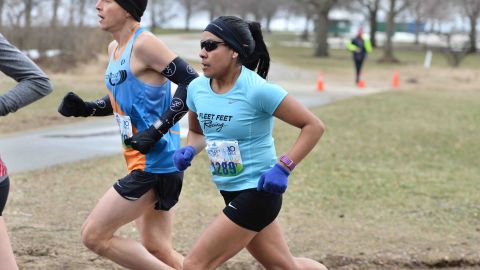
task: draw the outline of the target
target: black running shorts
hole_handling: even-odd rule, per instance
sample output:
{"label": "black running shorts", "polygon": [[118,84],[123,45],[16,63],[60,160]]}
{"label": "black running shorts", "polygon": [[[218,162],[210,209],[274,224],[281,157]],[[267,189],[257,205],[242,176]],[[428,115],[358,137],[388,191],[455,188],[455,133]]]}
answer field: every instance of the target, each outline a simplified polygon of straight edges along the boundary
{"label": "black running shorts", "polygon": [[9,179],[7,175],[7,178],[0,182],[0,216],[2,216],[2,213],[6,204],[6,202],[8,197],[9,189]]}
{"label": "black running shorts", "polygon": [[282,194],[275,194],[263,191],[257,191],[257,189],[248,189],[246,190],[229,192],[227,191],[220,191],[224,199],[226,206],[223,210],[226,216],[236,224],[246,229],[258,232],[273,222],[278,215],[280,211],[282,203]]}
{"label": "black running shorts", "polygon": [[146,172],[139,170],[134,170],[123,178],[118,180],[113,186],[118,193],[124,198],[128,200],[134,201],[138,199],[151,189],[153,188],[156,195],[157,201],[155,205],[155,210],[165,210],[167,211],[175,205],[178,201],[182,187],[183,179],[183,172],[177,173],[157,174]]}

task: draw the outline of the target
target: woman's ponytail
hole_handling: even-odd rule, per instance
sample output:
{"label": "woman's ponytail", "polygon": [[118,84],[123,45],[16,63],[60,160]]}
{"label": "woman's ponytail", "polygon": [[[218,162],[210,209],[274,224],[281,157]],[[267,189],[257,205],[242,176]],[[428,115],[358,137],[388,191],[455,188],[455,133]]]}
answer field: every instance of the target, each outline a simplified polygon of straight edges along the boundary
{"label": "woman's ponytail", "polygon": [[245,59],[243,64],[249,69],[253,70],[257,69],[257,74],[265,79],[267,77],[269,69],[270,59],[269,53],[263,38],[261,27],[260,23],[256,22],[248,22],[249,29],[255,42],[254,52],[246,59]]}

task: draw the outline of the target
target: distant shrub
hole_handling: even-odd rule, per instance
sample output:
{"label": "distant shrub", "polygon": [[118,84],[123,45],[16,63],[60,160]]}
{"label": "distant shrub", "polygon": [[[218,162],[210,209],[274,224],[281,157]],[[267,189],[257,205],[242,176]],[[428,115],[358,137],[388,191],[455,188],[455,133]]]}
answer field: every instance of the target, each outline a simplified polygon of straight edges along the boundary
{"label": "distant shrub", "polygon": [[[98,54],[105,51],[109,41],[112,40],[110,36],[96,27],[63,26],[54,28],[45,27],[36,27],[29,30],[28,33],[25,29],[19,28],[4,28],[3,33],[10,42],[20,48],[21,50],[30,52],[32,51],[37,52],[33,55],[28,55],[36,62],[43,67],[58,72],[65,71],[76,66],[78,63],[85,63],[97,59]],[[51,55],[52,51],[58,52]]]}

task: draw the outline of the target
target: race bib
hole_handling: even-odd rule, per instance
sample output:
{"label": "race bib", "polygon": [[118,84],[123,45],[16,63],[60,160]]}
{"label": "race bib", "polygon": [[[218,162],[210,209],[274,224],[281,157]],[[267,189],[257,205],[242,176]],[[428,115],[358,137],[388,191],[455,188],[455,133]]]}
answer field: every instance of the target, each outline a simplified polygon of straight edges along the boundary
{"label": "race bib", "polygon": [[238,175],[242,172],[244,168],[242,162],[238,141],[234,140],[206,140],[206,149],[210,162],[210,167],[212,175],[225,176],[234,176]]}
{"label": "race bib", "polygon": [[114,113],[116,121],[117,121],[119,127],[122,140],[122,144],[124,144],[124,140],[133,136],[132,126],[131,121],[129,116],[123,116],[117,113]]}

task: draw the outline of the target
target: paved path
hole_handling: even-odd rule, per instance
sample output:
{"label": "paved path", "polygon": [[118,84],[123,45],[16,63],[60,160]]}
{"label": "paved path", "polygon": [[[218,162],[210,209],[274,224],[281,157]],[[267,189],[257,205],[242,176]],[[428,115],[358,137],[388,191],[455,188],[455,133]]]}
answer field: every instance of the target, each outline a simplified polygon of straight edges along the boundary
{"label": "paved path", "polygon": [[[74,124],[51,127],[44,130],[36,130],[0,136],[0,152],[9,169],[10,173],[15,173],[33,170],[64,163],[121,153],[121,142],[114,117],[91,118]],[[291,94],[308,107],[320,106],[345,98],[373,93],[380,90],[366,88],[361,90],[351,86],[328,85],[325,91],[319,92],[315,90],[315,73],[288,67],[273,62],[271,68],[269,79],[282,86]],[[169,36],[162,39],[180,55],[187,59],[192,60],[198,59],[198,40],[194,40],[191,36],[187,38]],[[186,136],[187,118],[181,119],[182,136]]]}

